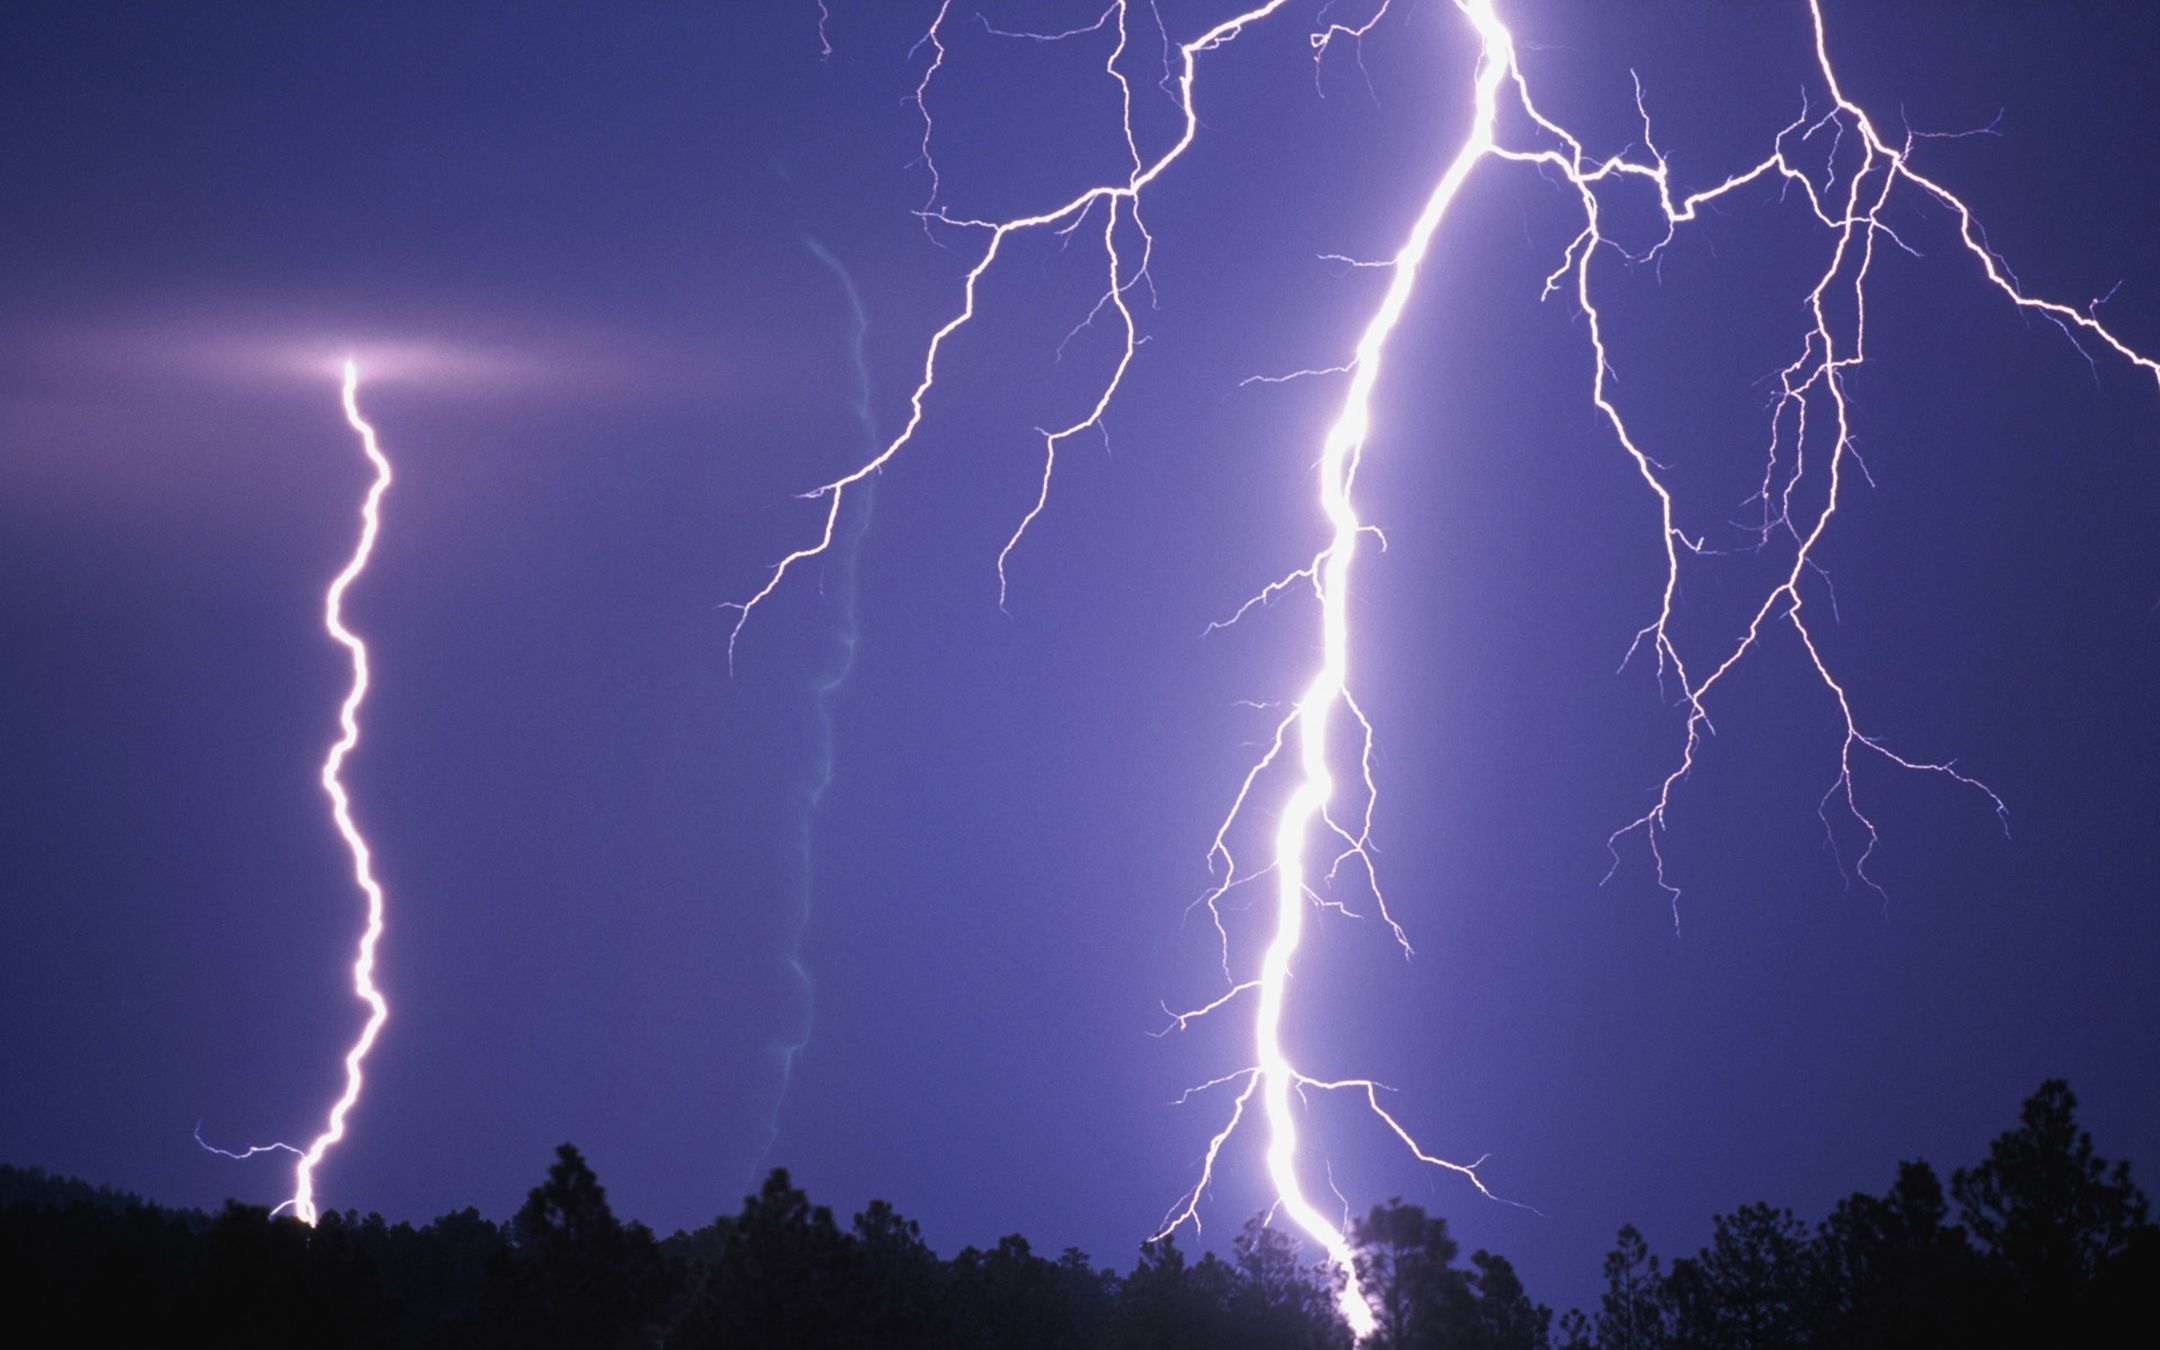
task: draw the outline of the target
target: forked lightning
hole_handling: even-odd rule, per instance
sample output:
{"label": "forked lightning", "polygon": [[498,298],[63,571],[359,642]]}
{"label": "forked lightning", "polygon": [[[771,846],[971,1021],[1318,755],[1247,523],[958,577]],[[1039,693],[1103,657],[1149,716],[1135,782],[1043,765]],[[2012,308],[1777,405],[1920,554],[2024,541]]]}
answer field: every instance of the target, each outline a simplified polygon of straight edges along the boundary
{"label": "forked lightning", "polygon": [[[1465,74],[1472,120],[1393,257],[1370,264],[1387,272],[1387,286],[1347,359],[1310,375],[1347,375],[1348,388],[1320,447],[1317,504],[1324,542],[1310,560],[1264,589],[1228,621],[1283,593],[1309,589],[1318,606],[1320,658],[1263,753],[1242,779],[1207,856],[1214,883],[1202,897],[1222,939],[1222,991],[1171,1020],[1174,1030],[1245,1000],[1253,1008],[1254,1061],[1195,1089],[1236,1088],[1226,1123],[1209,1139],[1194,1188],[1171,1210],[1160,1235],[1194,1222],[1223,1152],[1259,1094],[1266,1166],[1280,1209],[1325,1250],[1343,1279],[1340,1312],[1361,1338],[1377,1325],[1343,1228],[1308,1199],[1304,1178],[1314,1165],[1299,1135],[1298,1096],[1311,1090],[1354,1092],[1419,1161],[1455,1171],[1488,1196],[1478,1165],[1436,1158],[1381,1103],[1373,1080],[1311,1076],[1289,1060],[1282,1033],[1308,906],[1342,907],[1325,892],[1345,870],[1359,878],[1405,954],[1410,944],[1381,897],[1368,850],[1374,802],[1373,728],[1350,693],[1348,592],[1361,538],[1375,530],[1358,515],[1353,491],[1388,347],[1449,208],[1485,160],[1530,166],[1564,183],[1578,198],[1583,224],[1544,283],[1543,296],[1568,295],[1587,320],[1590,399],[1642,480],[1654,509],[1665,568],[1660,592],[1628,653],[1648,652],[1686,714],[1676,759],[1644,813],[1611,835],[1616,868],[1621,843],[1639,833],[1647,843],[1658,883],[1678,906],[1660,842],[1678,788],[1695,764],[1717,689],[1774,625],[1790,624],[1844,722],[1837,772],[1821,803],[1827,830],[1833,805],[1849,814],[1867,840],[1854,865],[1864,883],[1878,831],[1856,797],[1851,765],[1858,751],[1966,785],[2005,816],[2002,799],[1949,762],[1906,756],[1867,730],[1811,629],[1804,596],[1819,567],[1815,556],[1854,469],[1847,381],[1865,357],[1866,285],[1880,245],[1905,248],[1884,217],[1896,194],[1917,194],[1952,213],[1974,266],[2008,300],[2160,378],[2160,367],[2084,309],[2026,294],[1990,249],[1963,200],[1913,166],[1914,136],[1892,143],[1844,91],[1831,64],[1821,0],[1807,0],[1824,99],[1779,131],[1764,159],[1703,190],[1681,192],[1653,138],[1642,94],[1640,147],[1601,159],[1539,109],[1493,0],[1453,0],[1478,40],[1477,60]],[[1683,566],[1705,547],[1681,528],[1666,474],[1613,399],[1606,337],[1594,284],[1598,263],[1628,256],[1601,229],[1599,186],[1632,178],[1653,187],[1665,228],[1653,257],[1706,208],[1755,184],[1780,184],[1828,232],[1829,259],[1805,297],[1795,356],[1778,374],[1759,498],[1762,541],[1790,548],[1790,564],[1751,605],[1752,618],[1738,640],[1690,659],[1671,635]],[[752,615],[797,565],[832,548],[844,498],[908,447],[924,419],[947,340],[976,316],[978,284],[1015,236],[1044,230],[1071,237],[1099,209],[1103,291],[1083,324],[1107,318],[1124,342],[1080,419],[1042,434],[1041,488],[994,561],[1000,604],[1008,599],[1007,561],[1047,505],[1060,445],[1102,423],[1142,340],[1128,296],[1146,281],[1155,241],[1141,213],[1147,190],[1189,152],[1200,132],[1196,78],[1203,62],[1291,3],[1269,0],[1166,49],[1160,86],[1175,102],[1182,130],[1159,154],[1145,155],[1133,116],[1132,0],[1114,0],[1093,24],[1060,33],[1006,35],[1056,42],[1106,32],[1115,41],[1104,68],[1119,90],[1129,170],[1039,213],[987,221],[949,212],[933,157],[932,83],[946,64],[946,3],[921,44],[935,53],[914,92],[931,192],[924,223],[981,236],[981,254],[963,276],[959,307],[930,337],[902,431],[852,471],[805,494],[824,503],[822,529],[779,562],[737,610],[729,653]],[[1256,971],[1236,971],[1222,901],[1234,887],[1272,876],[1274,922]],[[1247,870],[1232,851],[1233,829],[1260,797],[1275,819],[1266,865]],[[1381,0],[1356,24],[1322,18],[1309,40],[1319,61],[1337,40],[1367,38],[1389,9]],[[1525,128],[1523,145],[1501,140],[1502,115]],[[1344,717],[1356,724],[1355,755],[1334,735]],[[1317,837],[1335,841],[1325,867],[1308,856]],[[1838,160],[1843,146],[1859,146],[1856,165]],[[1150,3],[1137,9],[1159,27],[1162,15]]]}

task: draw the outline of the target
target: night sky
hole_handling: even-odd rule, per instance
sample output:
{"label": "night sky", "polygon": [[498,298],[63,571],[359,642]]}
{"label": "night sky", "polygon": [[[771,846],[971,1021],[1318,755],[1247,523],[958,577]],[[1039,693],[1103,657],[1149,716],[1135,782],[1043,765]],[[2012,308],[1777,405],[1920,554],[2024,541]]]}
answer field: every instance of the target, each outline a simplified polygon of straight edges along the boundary
{"label": "night sky", "polygon": [[[860,462],[871,426],[889,436],[981,237],[925,227],[915,90],[934,4],[835,0],[822,56],[816,4],[32,4],[0,10],[0,1156],[190,1204],[283,1199],[290,1167],[200,1151],[314,1134],[363,1011],[348,989],[360,904],[314,779],[347,670],[320,627],[321,590],[350,551],[368,470],[337,406],[336,360],[361,360],[361,403],[397,467],[376,562],[347,603],[377,673],[347,777],[390,899],[379,977],[393,1004],[351,1132],[317,1177],[323,1204],[419,1220],[468,1204],[506,1216],[566,1138],[590,1157],[618,1210],[665,1232],[730,1212],[773,1164],[842,1214],[887,1197],[944,1253],[1012,1231],[1122,1266],[1193,1178],[1227,1100],[1170,1101],[1250,1056],[1241,1016],[1161,1039],[1162,1011],[1219,993],[1203,855],[1240,777],[1313,658],[1313,605],[1287,598],[1225,633],[1201,631],[1320,546],[1311,468],[1341,385],[1239,381],[1344,359],[1383,280],[1319,256],[1390,253],[1465,127],[1472,48],[1451,5],[1409,2],[1314,72],[1311,5],[1255,29],[1201,66],[1202,138],[1151,198],[1156,305],[1106,433],[1073,441],[998,607],[994,556],[1035,495],[1040,427],[1083,413],[1116,348],[1101,325],[1058,347],[1101,290],[1088,238],[1017,241],[954,343],[921,430],[828,557],[758,611],[728,669],[729,612],[820,519],[797,495]],[[1390,544],[1358,564],[1354,688],[1378,728],[1376,861],[1413,961],[1372,921],[1314,920],[1292,1039],[1307,1069],[1387,1082],[1391,1109],[1437,1154],[1476,1157],[1509,1208],[1412,1159],[1347,1102],[1317,1105],[1309,1125],[1354,1209],[1400,1194],[1517,1262],[1535,1298],[1584,1303],[1621,1222],[1673,1255],[1706,1241],[1711,1213],[1766,1199],[1813,1219],[1911,1157],[1970,1163],[2045,1076],[2068,1077],[2102,1153],[2160,1169],[2160,394],[2150,376],[2016,313],[1959,249],[1948,213],[1908,196],[1869,297],[1868,364],[1849,379],[1867,469],[1822,550],[1839,613],[1821,632],[1867,732],[1985,779],[2010,806],[2007,840],[1984,796],[1863,759],[1856,786],[1883,833],[1867,889],[1826,845],[1816,802],[1836,774],[1837,714],[1787,633],[1736,675],[1663,838],[1680,924],[1637,836],[1605,851],[1678,757],[1683,719],[1628,642],[1654,613],[1662,568],[1653,500],[1591,407],[1583,319],[1539,287],[1580,223],[1574,196],[1526,168],[1486,163],[1442,231],[1389,367],[1358,493]],[[1832,57],[1881,126],[1996,133],[1920,143],[1917,164],[1967,199],[2029,291],[2102,310],[2128,342],[2160,350],[2159,10],[2141,4],[1844,2],[1829,5]],[[1824,234],[1772,186],[1735,197],[1649,266],[1604,268],[1618,397],[1679,490],[1682,525],[1734,550]],[[1701,187],[1755,161],[1819,85],[1798,0],[1506,3],[1541,103],[1604,154],[1637,140],[1631,69],[1680,184]],[[1046,46],[992,35],[959,8],[931,99],[945,204],[984,218],[1043,208],[1120,169],[1106,34]],[[1688,564],[1677,636],[1708,651],[1761,593],[1769,562],[1743,551]],[[1213,1241],[1267,1203],[1251,1134],[1202,1211]],[[1090,5],[984,4],[999,28],[1086,25]],[[1162,0],[1172,39],[1190,38],[1235,6]],[[1141,133],[1159,150],[1175,110],[1142,79]],[[1613,228],[1645,246],[1651,213],[1620,193]]]}

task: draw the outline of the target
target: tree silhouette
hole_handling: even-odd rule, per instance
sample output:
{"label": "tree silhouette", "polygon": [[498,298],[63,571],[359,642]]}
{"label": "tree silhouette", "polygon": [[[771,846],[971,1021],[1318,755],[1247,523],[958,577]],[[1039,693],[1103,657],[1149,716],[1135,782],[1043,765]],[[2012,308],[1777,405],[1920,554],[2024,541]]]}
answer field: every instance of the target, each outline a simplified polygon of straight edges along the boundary
{"label": "tree silhouette", "polygon": [[856,1255],[826,1206],[812,1206],[806,1194],[794,1187],[785,1169],[773,1169],[757,1194],[746,1198],[739,1218],[717,1220],[718,1251],[669,1344],[690,1347],[747,1345],[812,1347],[844,1344],[855,1312]]}
{"label": "tree silhouette", "polygon": [[2019,1127],[1995,1138],[1982,1164],[1954,1171],[1951,1185],[1963,1222],[1994,1267],[1992,1289],[1997,1316],[2028,1331],[2097,1328],[2105,1318],[2091,1294],[2104,1288],[2112,1297],[2126,1282],[2129,1263],[2152,1270],[2154,1233],[2148,1222],[2147,1198],[2130,1180],[2128,1162],[2110,1164],[2096,1155],[2091,1138],[2074,1120],[2076,1099],[2065,1081],[2052,1078],[2022,1104]]}
{"label": "tree silhouette", "polygon": [[1676,1259],[1665,1281],[1665,1300],[1672,1313],[1673,1345],[1684,1350],[1791,1350],[1804,1344],[1802,1307],[1810,1284],[1807,1273],[1809,1254],[1807,1232],[1788,1210],[1757,1203],[1714,1218],[1714,1240],[1695,1257]]}
{"label": "tree silhouette", "polygon": [[1106,1350],[1146,1350],[1158,1346],[1177,1346],[1200,1350],[1227,1345],[1221,1324],[1221,1308],[1232,1282],[1228,1269],[1209,1255],[1196,1266],[1190,1266],[1172,1236],[1143,1244],[1134,1269],[1122,1280],[1116,1306],[1103,1332]]}
{"label": "tree silhouette", "polygon": [[1374,1207],[1364,1220],[1353,1223],[1352,1239],[1357,1251],[1360,1276],[1378,1314],[1377,1328],[1367,1343],[1374,1350],[1417,1350],[1454,1345],[1468,1338],[1473,1321],[1473,1291],[1463,1272],[1452,1266],[1460,1247],[1449,1235],[1444,1217],[1429,1216],[1419,1207],[1392,1198],[1386,1205]]}
{"label": "tree silhouette", "polygon": [[2049,1080],[2022,1106],[2020,1127],[1995,1138],[1984,1163],[1954,1172],[1952,1186],[1964,1223],[1982,1249],[2001,1260],[2020,1281],[2035,1289],[2055,1290],[2097,1277],[2103,1268],[2127,1249],[2133,1233],[2147,1224],[2147,1199],[2130,1181],[2127,1161],[2110,1166],[2095,1154],[2090,1135],[2078,1127],[2073,1116],[2077,1100],[2064,1080]]}
{"label": "tree silhouette", "polygon": [[1618,1230],[1615,1247],[1606,1257],[1603,1269],[1607,1284],[1594,1324],[1596,1344],[1604,1350],[1666,1350],[1672,1341],[1659,1258],[1651,1252],[1641,1233],[1631,1223]]}
{"label": "tree silhouette", "polygon": [[649,1231],[637,1223],[625,1225],[614,1216],[597,1177],[573,1145],[561,1144],[544,1183],[534,1188],[509,1225],[515,1255],[509,1278],[515,1306],[510,1319],[524,1343],[537,1346],[604,1347],[649,1344],[663,1322],[675,1283]]}
{"label": "tree silhouette", "polygon": [[[1255,1218],[1231,1242],[1229,1256],[1188,1256],[1169,1240],[1145,1244],[1122,1279],[1073,1248],[1049,1261],[1017,1234],[941,1261],[912,1220],[874,1200],[844,1229],[776,1169],[737,1214],[657,1244],[642,1226],[617,1219],[591,1166],[567,1143],[511,1221],[499,1227],[467,1208],[419,1228],[349,1211],[325,1213],[315,1228],[236,1203],[217,1214],[165,1209],[118,1192],[0,1164],[0,1260],[22,1325],[66,1328],[70,1340],[92,1344],[442,1348],[616,1347],[691,1350],[1351,1350],[1351,1335],[1335,1313],[1338,1279],[1293,1237]],[[1810,1233],[1789,1211],[1757,1203],[1714,1218],[1712,1243],[1665,1268],[1633,1226],[1620,1228],[1595,1316],[1572,1312],[1559,1323],[1565,1350],[1882,1350],[1898,1347],[2117,1344],[2141,1321],[2160,1276],[2160,1236],[2126,1166],[2097,1157],[2066,1084],[2050,1079],[1977,1165],[1953,1173],[1949,1194],[1926,1162],[1902,1162],[1887,1193],[1849,1195]],[[1368,1350],[1550,1350],[1553,1323],[1503,1256],[1478,1250],[1463,1267],[1446,1221],[1396,1199],[1349,1226],[1359,1272],[1380,1316]]]}
{"label": "tree silhouette", "polygon": [[1481,1250],[1472,1253],[1468,1278],[1474,1297],[1473,1335],[1466,1344],[1482,1350],[1546,1350],[1550,1346],[1551,1310],[1532,1301],[1511,1264],[1502,1256]]}
{"label": "tree silhouette", "polygon": [[302,1342],[330,1347],[378,1345],[387,1337],[391,1316],[368,1261],[358,1250],[343,1216],[330,1212],[313,1228],[291,1218],[273,1217],[263,1208],[229,1202],[206,1232],[207,1259],[192,1294],[195,1333],[216,1344],[235,1347],[277,1347]]}
{"label": "tree silhouette", "polygon": [[1966,1341],[1984,1330],[1972,1313],[1982,1274],[1980,1259],[1968,1244],[1963,1230],[1946,1224],[1947,1207],[1937,1173],[1923,1160],[1900,1163],[1896,1182],[1886,1197],[1857,1193],[1840,1202],[1817,1229],[1810,1266],[1810,1342],[1861,1350]]}
{"label": "tree silhouette", "polygon": [[860,1307],[863,1322],[878,1329],[878,1343],[893,1350],[949,1345],[942,1263],[922,1239],[918,1223],[900,1216],[887,1201],[875,1200],[853,1220],[853,1299]]}
{"label": "tree silhouette", "polygon": [[1334,1310],[1338,1280],[1328,1268],[1308,1262],[1300,1242],[1257,1217],[1249,1219],[1233,1243],[1233,1267],[1237,1275],[1227,1312],[1230,1327],[1237,1344],[1256,1350],[1346,1350],[1350,1343],[1349,1332]]}
{"label": "tree silhouette", "polygon": [[957,1334],[948,1344],[992,1350],[1077,1350],[1090,1344],[1090,1332],[1103,1313],[1102,1285],[1086,1268],[1086,1256],[1071,1252],[1063,1263],[1037,1257],[1024,1237],[1008,1234],[987,1251],[966,1247],[952,1260],[951,1316]]}

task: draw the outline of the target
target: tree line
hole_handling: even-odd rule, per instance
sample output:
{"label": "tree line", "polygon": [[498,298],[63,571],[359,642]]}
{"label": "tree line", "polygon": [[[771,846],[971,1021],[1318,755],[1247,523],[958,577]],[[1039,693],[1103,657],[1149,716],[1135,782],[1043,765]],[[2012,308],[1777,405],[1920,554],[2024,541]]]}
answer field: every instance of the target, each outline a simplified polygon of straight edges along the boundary
{"label": "tree line", "polygon": [[[1282,1230],[1249,1221],[1224,1254],[1189,1254],[1169,1239],[1143,1244],[1130,1272],[1098,1267],[1077,1248],[1044,1257],[1018,1234],[941,1259],[891,1205],[875,1200],[845,1228],[775,1169],[737,1213],[664,1239],[614,1214],[590,1165],[567,1143],[514,1217],[498,1225],[468,1208],[418,1227],[352,1211],[325,1213],[315,1228],[233,1201],[214,1216],[31,1170],[0,1166],[0,1265],[19,1324],[63,1329],[69,1342],[351,1347],[784,1348],[791,1350],[1349,1350],[1353,1339],[1334,1311],[1338,1283]],[[1443,1218],[1396,1199],[1350,1225],[1362,1276],[1381,1314],[1373,1350],[1762,1350],[2011,1344],[2087,1344],[2115,1338],[2160,1273],[2160,1236],[2126,1166],[2097,1157],[2065,1083],[2048,1081],[1978,1164],[1954,1171],[1947,1192],[1928,1163],[1904,1162],[1885,1195],[1853,1194],[1810,1230],[1787,1210],[1756,1203],[1714,1218],[1711,1244],[1667,1264],[1628,1226],[1606,1259],[1600,1305],[1560,1317],[1531,1299],[1506,1258],[1480,1249],[1464,1259]]]}

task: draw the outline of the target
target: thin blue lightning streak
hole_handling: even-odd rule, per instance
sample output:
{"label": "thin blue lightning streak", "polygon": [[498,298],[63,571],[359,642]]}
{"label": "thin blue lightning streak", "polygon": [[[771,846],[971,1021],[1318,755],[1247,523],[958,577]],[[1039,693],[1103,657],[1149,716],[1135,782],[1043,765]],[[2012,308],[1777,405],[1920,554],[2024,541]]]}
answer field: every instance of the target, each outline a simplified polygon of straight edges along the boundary
{"label": "thin blue lightning streak", "polygon": [[[1813,555],[1837,508],[1852,452],[1846,378],[1864,360],[1865,283],[1881,240],[1907,249],[1882,217],[1896,187],[1910,185],[1956,213],[1962,242],[1989,280],[2017,306],[2042,312],[2073,338],[2090,337],[2160,380],[2160,364],[2134,350],[2086,310],[2027,295],[1986,245],[1966,204],[1910,164],[1913,136],[1893,147],[1842,90],[1829,59],[1820,0],[1809,0],[1817,62],[1834,107],[1786,126],[1763,161],[1711,188],[1677,198],[1638,91],[1644,156],[1593,159],[1579,140],[1538,110],[1492,0],[1454,0],[1479,38],[1472,125],[1395,256],[1363,265],[1386,268],[1390,280],[1349,361],[1295,375],[1348,374],[1349,388],[1321,447],[1318,502],[1328,540],[1308,563],[1265,587],[1226,623],[1292,589],[1309,588],[1320,608],[1321,662],[1239,786],[1207,856],[1217,883],[1201,896],[1221,936],[1225,993],[1171,1020],[1175,1030],[1253,994],[1256,1063],[1187,1092],[1237,1085],[1228,1121],[1208,1140],[1198,1181],[1157,1236],[1194,1222],[1223,1150],[1258,1097],[1267,1128],[1266,1163],[1281,1209],[1324,1249],[1344,1280],[1339,1310],[1360,1339],[1377,1325],[1344,1233],[1304,1196],[1293,1091],[1337,1090],[1363,1094],[1370,1110],[1423,1162],[1459,1172],[1489,1196],[1477,1168],[1430,1156],[1382,1104],[1372,1079],[1317,1079],[1296,1069],[1282,1046],[1282,1027],[1308,902],[1332,906],[1311,881],[1306,850],[1317,825],[1341,843],[1322,884],[1354,862],[1405,954],[1410,945],[1379,892],[1368,851],[1375,795],[1372,725],[1349,692],[1348,584],[1361,537],[1375,531],[1356,514],[1352,488],[1372,423],[1373,401],[1388,340],[1406,308],[1436,230],[1473,168],[1487,157],[1555,173],[1577,193],[1585,224],[1544,284],[1546,297],[1566,289],[1586,318],[1592,362],[1591,399],[1656,501],[1666,572],[1655,617],[1638,632],[1628,655],[1649,647],[1662,680],[1670,671],[1687,711],[1682,755],[1645,814],[1611,836],[1612,847],[1639,829],[1649,842],[1659,883],[1676,901],[1659,842],[1675,789],[1693,767],[1708,720],[1708,697],[1774,622],[1790,622],[1845,721],[1838,773],[1822,805],[1838,799],[1867,834],[1854,871],[1865,882],[1878,831],[1856,801],[1851,768],[1856,748],[1870,750],[1903,768],[1944,776],[1981,792],[2004,815],[2000,797],[1950,763],[1907,758],[1860,730],[1846,686],[1835,677],[1803,615],[1802,583],[1822,570]],[[1761,497],[1764,542],[1780,531],[1795,545],[1790,569],[1762,598],[1741,639],[1692,669],[1669,632],[1684,559],[1704,552],[1702,538],[1683,532],[1663,469],[1631,430],[1608,385],[1612,364],[1592,284],[1593,263],[1621,248],[1602,234],[1597,186],[1626,176],[1653,182],[1668,228],[1652,259],[1705,207],[1760,181],[1795,189],[1835,241],[1826,268],[1808,294],[1800,354],[1780,373]],[[1102,201],[1108,286],[1088,321],[1114,311],[1126,345],[1084,418],[1045,435],[1042,491],[996,559],[1001,605],[1007,596],[1005,562],[1045,505],[1059,442],[1102,421],[1139,343],[1125,293],[1145,279],[1153,240],[1139,214],[1142,192],[1190,147],[1199,127],[1194,101],[1195,61],[1283,7],[1281,0],[1254,8],[1181,45],[1176,94],[1185,128],[1168,152],[1145,162],[1132,132],[1130,88],[1117,63],[1126,46],[1127,0],[1116,0],[1096,24],[1058,34],[1023,35],[1054,42],[1114,24],[1117,42],[1107,68],[1121,89],[1133,171],[1125,185],[1100,185],[1043,214],[987,222],[928,208],[924,220],[989,232],[981,258],[965,275],[961,310],[932,335],[903,432],[854,472],[806,494],[830,499],[819,540],[784,557],[739,611],[729,644],[792,567],[831,548],[845,490],[882,469],[915,435],[945,341],[974,316],[977,285],[1011,235],[1044,227],[1068,234]],[[1220,901],[1234,888],[1270,875],[1275,881],[1274,929],[1255,977],[1235,979]],[[1297,775],[1278,811],[1268,865],[1243,873],[1228,841],[1256,791],[1278,765]],[[1333,812],[1337,771],[1330,733],[1338,707],[1359,725],[1362,806],[1349,826]],[[1548,144],[1503,146],[1497,132],[1503,89]],[[934,127],[923,96],[947,52],[938,38],[944,7],[926,39],[938,53],[917,91],[926,165]],[[1318,59],[1339,35],[1361,41],[1388,10],[1383,0],[1361,25],[1329,24],[1311,38]],[[1827,480],[1822,504],[1810,519],[1793,518],[1794,491],[1811,472]],[[1831,423],[1827,463],[1811,469],[1805,455],[1810,413]],[[1863,164],[1839,186],[1833,157],[1848,132],[1863,144]],[[1849,336],[1832,323],[1830,295],[1849,287],[1855,315]],[[1121,211],[1141,241],[1139,261],[1128,269],[1117,245]]]}
{"label": "thin blue lightning streak", "polygon": [[[852,673],[859,640],[858,568],[862,541],[870,525],[877,483],[867,482],[859,505],[841,525],[836,540],[837,662],[811,680],[815,765],[803,791],[799,840],[802,882],[785,964],[801,990],[803,1016],[798,1030],[780,1045],[780,1079],[757,1172],[776,1142],[796,1060],[808,1046],[816,1021],[816,988],[801,951],[810,921],[815,888],[816,820],[824,797],[833,780],[835,765],[834,698]],[[805,246],[833,275],[844,295],[850,314],[849,350],[856,383],[853,411],[866,446],[873,451],[883,443],[871,406],[871,385],[867,357],[868,315],[852,276],[844,264],[815,238],[804,238]]]}

